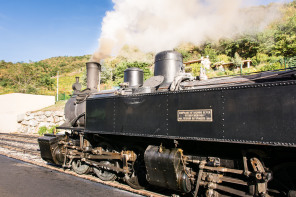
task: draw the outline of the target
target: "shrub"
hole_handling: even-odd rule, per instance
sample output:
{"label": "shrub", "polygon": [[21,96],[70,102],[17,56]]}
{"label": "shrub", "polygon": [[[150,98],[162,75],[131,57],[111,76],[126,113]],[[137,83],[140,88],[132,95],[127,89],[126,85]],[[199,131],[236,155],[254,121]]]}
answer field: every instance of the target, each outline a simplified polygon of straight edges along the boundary
{"label": "shrub", "polygon": [[268,60],[268,61],[272,63],[277,62],[285,63],[284,62],[284,57],[280,56],[270,56]]}
{"label": "shrub", "polygon": [[238,67],[243,63],[242,60],[242,59],[238,53],[236,52],[233,58],[232,59],[233,64]]}
{"label": "shrub", "polygon": [[55,126],[53,126],[49,128],[48,128],[45,126],[40,127],[38,133],[40,136],[46,134],[44,133],[53,134],[57,126],[56,124]]}
{"label": "shrub", "polygon": [[177,50],[178,52],[182,54],[183,60],[185,62],[190,60],[192,55],[187,51],[185,50]]}
{"label": "shrub", "polygon": [[286,63],[287,63],[288,67],[295,67],[296,65],[296,57],[291,57],[293,58],[289,58]]}
{"label": "shrub", "polygon": [[56,126],[54,126],[50,127],[47,131],[47,133],[52,134],[54,133]]}
{"label": "shrub", "polygon": [[216,59],[217,59],[217,62],[221,62],[226,63],[230,62],[231,58],[228,56],[224,54],[220,54],[222,55],[218,55]]}
{"label": "shrub", "polygon": [[36,94],[37,93],[37,89],[36,88],[31,86],[30,84],[26,90],[26,93],[31,94]]}
{"label": "shrub", "polygon": [[255,67],[251,67],[249,68],[243,68],[243,73],[245,74],[254,73],[252,72],[257,72],[258,71]]}
{"label": "shrub", "polygon": [[224,76],[225,74],[225,72],[223,71],[218,71],[216,72],[217,76]]}
{"label": "shrub", "polygon": [[72,97],[71,96],[71,95],[64,93],[59,93],[58,96],[58,100],[67,100]]}
{"label": "shrub", "polygon": [[226,75],[234,75],[234,71],[232,71],[228,69],[226,69],[225,72]]}
{"label": "shrub", "polygon": [[209,56],[210,61],[213,62],[217,62],[217,51],[216,53],[215,49],[212,48],[208,46],[204,49],[204,56]]}
{"label": "shrub", "polygon": [[269,59],[268,55],[267,55],[263,53],[257,53],[256,56],[255,56],[251,58],[252,62],[254,65],[258,65],[263,63],[267,63],[267,62]]}
{"label": "shrub", "polygon": [[192,71],[192,75],[195,76],[199,76],[200,75],[200,71],[201,65],[200,63],[193,63],[192,65],[191,63]]}
{"label": "shrub", "polygon": [[274,62],[276,63],[272,63],[264,66],[260,68],[260,71],[266,71],[275,70],[282,69],[285,67],[279,63],[281,62]]}
{"label": "shrub", "polygon": [[39,128],[38,133],[40,136],[45,134],[47,131],[47,127],[45,126],[43,126]]}

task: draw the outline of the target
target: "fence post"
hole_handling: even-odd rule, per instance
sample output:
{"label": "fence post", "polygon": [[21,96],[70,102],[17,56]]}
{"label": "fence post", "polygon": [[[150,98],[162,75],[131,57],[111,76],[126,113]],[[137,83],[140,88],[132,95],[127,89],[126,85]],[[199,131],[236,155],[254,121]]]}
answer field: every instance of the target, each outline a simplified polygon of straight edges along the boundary
{"label": "fence post", "polygon": [[240,73],[242,76],[242,62],[240,65]]}
{"label": "fence post", "polygon": [[58,98],[59,94],[59,71],[57,71],[57,86],[56,90],[57,92],[56,93],[57,97],[56,101],[57,101],[60,99]]}

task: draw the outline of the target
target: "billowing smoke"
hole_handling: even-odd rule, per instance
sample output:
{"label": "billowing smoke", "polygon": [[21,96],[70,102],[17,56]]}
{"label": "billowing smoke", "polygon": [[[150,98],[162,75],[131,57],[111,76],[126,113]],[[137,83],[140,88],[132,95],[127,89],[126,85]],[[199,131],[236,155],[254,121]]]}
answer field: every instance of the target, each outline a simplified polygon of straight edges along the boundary
{"label": "billowing smoke", "polygon": [[247,7],[243,6],[243,0],[153,0],[113,0],[114,6],[114,10],[107,12],[102,23],[101,36],[99,39],[99,47],[92,57],[93,61],[98,61],[111,55],[115,55],[121,48],[125,44],[136,47],[145,52],[157,52],[164,50],[172,49],[182,43],[189,42],[197,45],[202,43],[207,40],[216,41],[223,37],[231,37],[238,34],[260,32],[271,22],[280,16],[279,8],[279,4],[271,4],[267,6]]}

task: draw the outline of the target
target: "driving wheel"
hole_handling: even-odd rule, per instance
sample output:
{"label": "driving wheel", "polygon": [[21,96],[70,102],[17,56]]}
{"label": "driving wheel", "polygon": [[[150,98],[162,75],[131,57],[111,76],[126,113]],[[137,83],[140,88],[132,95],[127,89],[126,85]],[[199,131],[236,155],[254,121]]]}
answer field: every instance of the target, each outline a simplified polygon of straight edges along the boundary
{"label": "driving wheel", "polygon": [[[99,178],[104,181],[113,181],[117,178],[117,174],[113,171],[107,167],[103,166],[96,166],[98,167],[94,167],[93,169],[95,173],[98,177]],[[102,147],[103,151],[110,152],[112,152],[113,148],[111,145],[105,142],[102,142],[97,145],[100,147]],[[106,160],[104,161],[100,161],[99,164],[108,165],[116,166],[116,164],[117,162],[110,160]]]}
{"label": "driving wheel", "polygon": [[83,162],[79,159],[80,160],[76,160],[72,161],[72,168],[75,173],[76,171],[76,173],[81,175],[82,174],[86,174],[91,171],[89,170],[91,169],[89,165]]}

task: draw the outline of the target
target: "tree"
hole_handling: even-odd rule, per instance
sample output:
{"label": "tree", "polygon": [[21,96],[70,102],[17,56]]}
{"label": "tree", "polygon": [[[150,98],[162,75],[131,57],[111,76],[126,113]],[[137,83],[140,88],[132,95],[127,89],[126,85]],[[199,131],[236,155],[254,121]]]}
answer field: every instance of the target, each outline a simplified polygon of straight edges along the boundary
{"label": "tree", "polygon": [[253,57],[252,58],[252,62],[254,65],[258,65],[263,63],[267,63],[269,59],[268,55],[263,53],[258,53]]}
{"label": "tree", "polygon": [[243,58],[247,58],[255,56],[259,49],[258,35],[243,35],[243,36],[235,39],[234,40],[230,39],[221,39],[219,42],[219,51],[221,54],[225,54],[233,58],[236,52],[240,54]]}
{"label": "tree", "polygon": [[287,23],[278,27],[278,30],[274,37],[275,37],[274,53],[277,55],[281,55],[287,57],[291,57],[296,56],[296,15],[294,15]]}
{"label": "tree", "polygon": [[237,67],[242,65],[243,64],[242,59],[238,53],[236,52],[234,56],[234,58],[232,58],[232,61],[235,66],[237,66]]}
{"label": "tree", "polygon": [[212,62],[216,62],[217,60],[217,54],[216,50],[209,46],[207,46],[204,50],[203,54],[205,55],[203,56],[209,56],[210,61]]}
{"label": "tree", "polygon": [[218,61],[216,62],[224,63],[228,63],[231,59],[231,58],[224,54],[220,54],[222,55],[218,55],[216,59]]}

